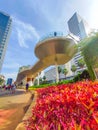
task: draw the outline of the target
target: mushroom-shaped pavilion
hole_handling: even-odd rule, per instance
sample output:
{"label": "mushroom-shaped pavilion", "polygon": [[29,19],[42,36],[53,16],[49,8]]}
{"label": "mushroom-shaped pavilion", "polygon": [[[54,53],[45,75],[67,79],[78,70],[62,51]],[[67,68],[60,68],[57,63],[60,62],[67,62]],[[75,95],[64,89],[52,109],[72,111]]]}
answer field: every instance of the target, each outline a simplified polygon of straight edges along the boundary
{"label": "mushroom-shaped pavilion", "polygon": [[71,35],[65,36],[61,33],[55,32],[54,32],[40,40],[37,44],[35,48],[35,54],[38,58],[38,60],[35,64],[35,65],[31,67],[32,68],[26,70],[19,73],[18,74],[16,82],[19,83],[23,80],[27,78],[32,77],[34,79],[37,75],[40,72],[44,69],[52,65],[61,65],[66,63],[70,60],[72,59],[72,58],[75,54],[77,52],[76,41]]}

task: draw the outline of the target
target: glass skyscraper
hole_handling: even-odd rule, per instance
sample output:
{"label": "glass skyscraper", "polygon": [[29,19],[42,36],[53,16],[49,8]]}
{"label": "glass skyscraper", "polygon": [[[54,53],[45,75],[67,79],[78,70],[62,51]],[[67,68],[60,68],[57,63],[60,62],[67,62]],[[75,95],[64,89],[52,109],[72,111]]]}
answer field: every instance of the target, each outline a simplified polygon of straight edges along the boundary
{"label": "glass skyscraper", "polygon": [[75,35],[80,38],[80,40],[84,38],[88,35],[89,31],[89,27],[87,22],[77,13],[73,13],[75,14],[70,18],[68,22],[68,26],[70,33],[74,34]]}
{"label": "glass skyscraper", "polygon": [[12,20],[10,16],[2,12],[0,12],[0,72],[2,67],[2,66],[4,59],[4,58],[6,51],[8,43],[8,42],[10,35],[11,30]]}
{"label": "glass skyscraper", "polygon": [[[90,29],[88,23],[76,12],[75,12],[72,17],[68,20],[68,24],[69,32],[78,37],[79,37],[80,41],[81,40],[88,36],[88,35],[90,31]],[[78,60],[84,57],[82,55],[81,57],[81,52],[79,51],[71,61],[71,64],[75,64],[77,67],[77,72],[80,71],[81,71],[81,69],[78,65]]]}

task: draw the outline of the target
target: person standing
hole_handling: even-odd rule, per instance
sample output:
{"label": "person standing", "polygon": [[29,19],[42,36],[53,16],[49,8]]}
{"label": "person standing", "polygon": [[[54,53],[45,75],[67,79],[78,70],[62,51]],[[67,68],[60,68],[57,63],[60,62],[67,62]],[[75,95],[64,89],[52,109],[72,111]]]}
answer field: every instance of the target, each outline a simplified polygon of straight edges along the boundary
{"label": "person standing", "polygon": [[26,92],[28,92],[29,85],[30,84],[26,83]]}
{"label": "person standing", "polygon": [[16,88],[16,84],[14,82],[12,85],[12,93],[15,93]]}

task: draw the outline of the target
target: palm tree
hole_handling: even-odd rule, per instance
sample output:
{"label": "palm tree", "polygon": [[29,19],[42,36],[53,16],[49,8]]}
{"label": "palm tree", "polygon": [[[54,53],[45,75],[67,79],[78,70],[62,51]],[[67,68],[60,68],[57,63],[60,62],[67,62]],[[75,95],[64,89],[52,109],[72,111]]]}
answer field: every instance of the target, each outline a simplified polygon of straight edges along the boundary
{"label": "palm tree", "polygon": [[75,76],[75,73],[77,69],[78,68],[74,65],[72,65],[71,68],[71,70],[74,74]]}
{"label": "palm tree", "polygon": [[64,67],[63,71],[62,71],[65,76],[66,79],[66,76],[68,72],[69,71],[65,68]]}
{"label": "palm tree", "polygon": [[62,69],[59,65],[58,68],[59,78],[60,80],[60,74],[62,71]]}
{"label": "palm tree", "polygon": [[83,69],[85,64],[85,62],[83,58],[82,58],[78,60],[78,66]]}
{"label": "palm tree", "polygon": [[43,80],[45,81],[46,80],[46,76],[43,76]]}
{"label": "palm tree", "polygon": [[38,79],[35,79],[34,81],[34,85],[38,85]]}
{"label": "palm tree", "polygon": [[42,82],[42,78],[40,76],[39,81],[41,85]]}

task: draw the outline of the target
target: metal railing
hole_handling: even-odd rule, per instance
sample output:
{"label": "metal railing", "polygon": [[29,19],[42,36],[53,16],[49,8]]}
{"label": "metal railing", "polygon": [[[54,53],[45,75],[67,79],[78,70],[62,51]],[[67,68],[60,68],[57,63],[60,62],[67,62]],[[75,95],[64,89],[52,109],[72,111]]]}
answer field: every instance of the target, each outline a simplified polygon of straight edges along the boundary
{"label": "metal railing", "polygon": [[62,33],[64,32],[52,32],[44,36],[39,39],[39,42],[49,38],[57,37],[64,36],[66,36]]}

